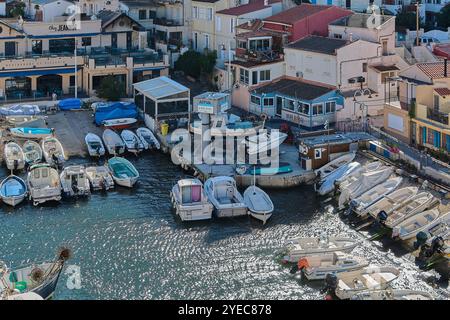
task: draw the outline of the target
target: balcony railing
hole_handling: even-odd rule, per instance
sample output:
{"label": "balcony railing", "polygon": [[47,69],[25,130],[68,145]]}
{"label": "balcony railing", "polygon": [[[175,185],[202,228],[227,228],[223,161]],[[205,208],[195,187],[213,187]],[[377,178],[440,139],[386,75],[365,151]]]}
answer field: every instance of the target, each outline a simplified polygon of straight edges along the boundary
{"label": "balcony railing", "polygon": [[251,61],[264,62],[270,61],[274,61],[280,59],[281,57],[280,53],[269,48],[270,49],[264,50],[258,50],[254,51],[250,50],[243,51],[242,49],[237,49],[236,52],[236,56],[239,58]]}
{"label": "balcony railing", "polygon": [[449,115],[450,114],[441,112],[432,108],[427,108],[427,118],[434,121],[438,122],[447,126],[449,126],[450,125],[449,120]]}
{"label": "balcony railing", "polygon": [[153,22],[155,25],[168,26],[173,26],[177,27],[178,26],[182,26],[183,24],[181,21],[169,19],[163,18],[155,18],[153,21]]}

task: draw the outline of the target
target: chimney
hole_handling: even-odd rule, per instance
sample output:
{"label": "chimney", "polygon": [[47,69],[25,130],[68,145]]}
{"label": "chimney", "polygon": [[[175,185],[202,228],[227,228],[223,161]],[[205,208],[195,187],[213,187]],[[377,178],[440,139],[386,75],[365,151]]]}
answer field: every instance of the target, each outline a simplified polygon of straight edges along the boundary
{"label": "chimney", "polygon": [[448,60],[446,57],[444,60],[444,76],[445,78],[448,77]]}

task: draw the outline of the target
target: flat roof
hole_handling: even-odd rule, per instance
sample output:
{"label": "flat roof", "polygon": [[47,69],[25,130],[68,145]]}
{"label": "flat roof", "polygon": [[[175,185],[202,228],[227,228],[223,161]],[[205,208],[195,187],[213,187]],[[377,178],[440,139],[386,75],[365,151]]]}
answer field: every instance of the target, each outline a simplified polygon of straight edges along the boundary
{"label": "flat roof", "polygon": [[347,40],[331,38],[319,36],[310,35],[287,45],[287,48],[308,51],[326,54],[331,55],[336,55],[336,50],[345,46],[350,43]]}
{"label": "flat roof", "polygon": [[295,80],[287,78],[280,78],[279,80],[275,80],[269,83],[256,88],[251,91],[260,95],[266,93],[276,93],[287,96],[291,97],[295,97],[299,99],[309,100],[313,100],[325,94],[335,90],[334,88],[322,86],[317,85],[299,80]]}
{"label": "flat roof", "polygon": [[[355,14],[342,18],[336,20],[330,23],[329,25],[340,26],[360,28],[368,28],[368,24],[372,21],[374,21],[369,18],[373,15],[370,14],[356,13]],[[394,16],[383,15],[379,15],[380,19],[379,24],[380,22],[380,26],[389,20],[394,18]]]}
{"label": "flat roof", "polygon": [[270,6],[266,6],[263,1],[259,1],[257,2],[253,2],[243,5],[222,10],[215,12],[218,14],[223,14],[237,16],[261,10],[266,8],[270,8]]}
{"label": "flat roof", "polygon": [[[155,101],[172,96],[179,94],[191,92],[188,88],[175,81],[165,76],[160,77],[151,79],[133,84],[135,90],[140,92],[147,97]],[[187,95],[185,99],[189,99],[189,95]]]}

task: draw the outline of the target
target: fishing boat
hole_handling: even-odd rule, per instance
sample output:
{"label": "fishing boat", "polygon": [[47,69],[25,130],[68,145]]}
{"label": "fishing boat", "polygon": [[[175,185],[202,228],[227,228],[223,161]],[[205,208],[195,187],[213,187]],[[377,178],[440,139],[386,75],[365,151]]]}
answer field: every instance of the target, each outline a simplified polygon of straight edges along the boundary
{"label": "fishing boat", "polygon": [[29,192],[29,196],[30,200],[33,200],[33,205],[37,205],[49,201],[57,201],[61,200],[61,187],[60,178],[57,170],[53,168],[48,164],[36,164],[31,166],[28,174],[27,183]]}
{"label": "fishing boat", "polygon": [[317,191],[319,195],[323,196],[335,190],[335,184],[338,179],[347,177],[353,173],[361,168],[361,164],[357,162],[352,162],[342,166],[337,169],[319,182],[320,187]]}
{"label": "fishing boat", "polygon": [[42,148],[44,156],[45,159],[47,163],[51,165],[62,166],[67,159],[63,148],[60,142],[57,138],[53,137],[47,137],[42,140]]}
{"label": "fishing boat", "polygon": [[13,128],[9,129],[10,132],[13,136],[21,138],[32,139],[40,139],[52,136],[54,133],[54,129],[48,128],[41,128],[23,127],[19,127],[17,128]]}
{"label": "fishing boat", "polygon": [[377,216],[373,217],[382,222],[384,226],[391,229],[400,223],[409,218],[432,207],[440,201],[431,194],[432,193],[426,192],[420,192],[411,198],[407,201],[402,204],[404,205],[391,212],[383,211],[379,212]]}
{"label": "fishing boat", "polygon": [[246,174],[249,175],[269,175],[284,174],[289,173],[293,171],[291,164],[287,162],[279,162],[277,167],[272,164],[256,165],[248,166],[244,165],[240,165],[236,167],[236,172],[240,175]]}
{"label": "fishing boat", "polygon": [[393,211],[399,208],[417,194],[419,188],[415,187],[406,187],[394,191],[383,198],[381,200],[376,202],[360,212],[358,214],[359,217],[363,218],[371,216],[371,217],[376,218],[381,211],[385,211],[389,215]]}
{"label": "fishing boat", "polygon": [[248,145],[247,153],[250,155],[256,155],[267,154],[267,152],[274,149],[278,147],[285,141],[288,136],[286,133],[281,132],[272,130],[269,134],[265,129],[263,133],[259,133],[259,134],[247,137],[241,143],[247,143]]}
{"label": "fishing boat", "polygon": [[287,244],[286,248],[287,254],[284,256],[283,261],[288,262],[298,262],[302,258],[306,256],[313,255],[336,252],[338,251],[342,252],[347,253],[351,252],[359,243],[355,240],[350,238],[340,237],[330,237],[326,239],[322,239],[317,237],[311,237],[309,238],[299,238],[291,239],[287,240]]}
{"label": "fishing boat", "polygon": [[399,186],[403,179],[400,177],[394,177],[396,178],[391,178],[377,185],[373,188],[367,191],[361,195],[357,198],[352,200],[350,203],[350,210],[353,210],[359,217],[366,208],[380,200],[384,197],[388,195],[392,192]]}
{"label": "fishing boat", "polygon": [[434,297],[430,294],[424,291],[411,290],[393,289],[389,288],[384,290],[369,290],[357,293],[350,298],[352,300],[434,300]]}
{"label": "fishing boat", "polygon": [[361,176],[365,173],[367,173],[380,170],[384,167],[386,167],[379,161],[374,161],[376,162],[371,162],[361,167],[360,167],[349,174],[345,176],[340,177],[335,180],[335,184],[338,189],[343,189],[355,181],[356,181],[361,178]]}
{"label": "fishing boat", "polygon": [[125,145],[122,139],[119,134],[110,129],[106,129],[103,133],[102,137],[107,150],[109,154],[114,155],[119,155],[124,153],[125,151]]}
{"label": "fishing boat", "polygon": [[106,191],[114,187],[114,181],[107,167],[105,166],[91,166],[86,168],[86,174],[90,183],[92,190],[96,191],[99,190],[104,190]]}
{"label": "fishing boat", "polygon": [[205,192],[204,192],[202,183],[199,179],[193,178],[195,179],[182,179],[178,181],[176,185],[173,186],[171,193],[171,201],[176,213],[182,221],[194,221],[211,219],[213,209],[213,205],[209,202]]}
{"label": "fishing boat", "polygon": [[61,248],[55,261],[51,262],[47,262],[16,268],[10,270],[5,263],[0,262],[0,300],[15,300],[14,297],[20,295],[28,293],[34,293],[46,300],[51,298],[54,293],[61,273],[64,267],[65,262],[70,258],[70,250],[66,248]]}
{"label": "fishing boat", "polygon": [[417,214],[409,217],[402,222],[395,226],[392,230],[392,238],[397,239],[403,240],[407,240],[416,237],[417,233],[421,231],[425,230],[434,223],[438,222],[439,216],[440,218],[440,213],[438,209],[432,209]]}
{"label": "fishing boat", "polygon": [[317,177],[323,179],[337,170],[341,167],[350,163],[353,161],[356,155],[355,152],[351,152],[340,156],[339,157],[332,160],[320,168],[314,171]]}
{"label": "fishing boat", "polygon": [[136,134],[144,145],[145,149],[160,149],[160,144],[159,142],[151,130],[145,127],[141,127],[136,130]]}
{"label": "fishing boat", "polygon": [[213,204],[216,217],[230,217],[247,215],[248,210],[243,198],[237,189],[235,180],[231,177],[226,176],[210,177],[205,183],[205,191],[209,200]]}
{"label": "fishing boat", "polygon": [[26,115],[19,115],[15,116],[6,116],[5,118],[8,123],[11,127],[20,127],[37,128],[41,128],[46,126],[46,117],[42,116]]}
{"label": "fishing boat", "polygon": [[136,154],[144,150],[144,146],[142,142],[138,137],[138,136],[131,131],[129,130],[123,130],[121,133],[121,137],[125,144],[127,150],[132,153]]}
{"label": "fishing boat", "polygon": [[[229,114],[224,112],[216,115],[212,114],[210,117],[210,133],[212,137],[220,136],[223,137],[241,137],[254,136],[259,129],[263,128],[265,122],[259,122],[243,121],[240,117],[233,114]],[[189,130],[195,134],[201,135],[202,129],[200,120],[196,120],[189,124]]]}
{"label": "fishing boat", "polygon": [[61,184],[63,193],[63,195],[67,197],[82,196],[90,196],[90,185],[86,173],[84,166],[80,165],[73,165],[64,168],[60,175]]}
{"label": "fishing boat", "polygon": [[121,186],[128,187],[132,187],[137,181],[139,177],[139,174],[135,167],[129,161],[124,158],[116,156],[108,160],[107,164],[110,172],[115,183]]}
{"label": "fishing boat", "polygon": [[364,259],[339,252],[332,252],[330,253],[326,253],[307,256],[299,260],[297,264],[297,269],[301,271],[308,280],[316,280],[325,279],[327,274],[335,274],[358,270],[368,266],[368,262]]}
{"label": "fishing boat", "polygon": [[106,128],[119,130],[128,128],[135,124],[138,120],[134,118],[121,118],[117,119],[103,120],[102,125]]}
{"label": "fishing boat", "polygon": [[272,201],[268,195],[263,190],[256,186],[256,181],[254,176],[253,185],[248,187],[244,192],[243,196],[244,202],[248,208],[248,213],[253,217],[259,220],[263,221],[263,226],[267,221],[271,216],[274,210],[274,206]]}
{"label": "fishing boat", "polygon": [[85,141],[88,151],[89,155],[92,157],[99,157],[104,155],[105,153],[105,149],[102,141],[100,137],[97,135],[93,133],[88,133],[85,137]]}
{"label": "fishing boat", "polygon": [[20,170],[24,168],[25,164],[25,157],[22,149],[17,143],[13,142],[8,142],[4,147],[4,158],[7,168],[11,170]]}
{"label": "fishing boat", "polygon": [[362,269],[353,271],[340,273],[335,275],[330,273],[326,277],[326,284],[329,289],[334,291],[334,292],[339,299],[349,299],[358,293],[365,292],[368,290],[382,290],[388,288],[393,280],[394,280],[399,276],[400,272],[399,270],[393,267],[384,266],[380,267],[376,266],[370,266]]}
{"label": "fishing boat", "polygon": [[386,181],[392,173],[393,171],[392,167],[386,167],[386,168],[376,171],[365,173],[357,180],[353,182],[349,185],[343,189],[341,189],[341,193],[338,200],[339,209],[343,209],[345,204],[350,201],[358,197],[367,191],[373,188],[384,181]]}
{"label": "fishing boat", "polygon": [[26,140],[22,147],[24,154],[26,164],[29,165],[35,164],[41,162],[43,154],[42,149],[38,143],[37,142],[30,140]]}
{"label": "fishing boat", "polygon": [[3,202],[14,207],[20,203],[24,200],[27,194],[27,187],[25,181],[19,177],[14,175],[10,175],[1,182],[0,187],[0,196]]}

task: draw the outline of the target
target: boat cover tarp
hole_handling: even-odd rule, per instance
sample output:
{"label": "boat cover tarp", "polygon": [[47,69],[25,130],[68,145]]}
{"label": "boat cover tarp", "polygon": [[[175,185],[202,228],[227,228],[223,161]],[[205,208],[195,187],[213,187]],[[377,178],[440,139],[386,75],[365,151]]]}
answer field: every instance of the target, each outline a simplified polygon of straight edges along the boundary
{"label": "boat cover tarp", "polygon": [[95,122],[97,125],[101,125],[103,121],[108,120],[123,118],[137,118],[138,115],[136,105],[133,103],[124,104],[119,102],[106,107],[102,107],[96,110],[95,115]]}
{"label": "boat cover tarp", "polygon": [[76,98],[69,98],[67,99],[61,100],[58,105],[61,111],[62,110],[69,110],[80,109],[82,104],[81,100]]}
{"label": "boat cover tarp", "polygon": [[4,107],[0,108],[0,115],[7,116],[22,116],[39,115],[41,112],[38,106],[36,105],[14,105],[10,107]]}
{"label": "boat cover tarp", "polygon": [[328,193],[333,191],[335,187],[335,181],[340,178],[347,176],[351,173],[355,171],[357,169],[361,167],[361,165],[357,162],[354,162],[347,164],[340,167],[331,173],[325,178],[320,187],[319,191],[318,191],[320,195],[324,195]]}

